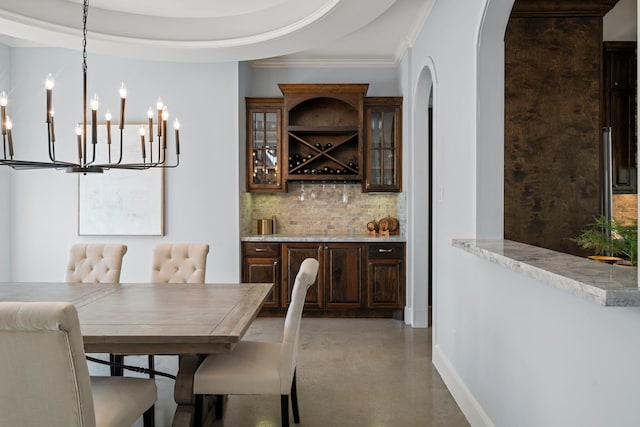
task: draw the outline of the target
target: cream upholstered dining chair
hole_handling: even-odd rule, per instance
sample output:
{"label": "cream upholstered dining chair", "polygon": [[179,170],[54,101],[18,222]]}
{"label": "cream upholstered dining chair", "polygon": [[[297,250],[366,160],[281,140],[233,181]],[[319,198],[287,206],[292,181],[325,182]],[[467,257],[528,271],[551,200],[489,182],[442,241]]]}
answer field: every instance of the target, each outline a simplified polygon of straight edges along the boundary
{"label": "cream upholstered dining chair", "polygon": [[286,315],[282,342],[259,342],[242,340],[230,353],[214,354],[207,356],[196,372],[194,380],[194,392],[196,396],[196,423],[202,423],[203,395],[217,395],[215,414],[217,419],[222,418],[222,407],[223,395],[232,394],[281,394],[281,419],[283,427],[289,426],[289,396],[291,396],[291,404],[295,423],[299,423],[299,414],[297,400],[296,373],[296,365],[300,324],[304,303],[308,288],[315,282],[319,265],[317,260],[308,257],[301,265],[293,286],[291,301]]}
{"label": "cream upholstered dining chair", "polygon": [[[178,283],[203,284],[205,279],[206,267],[206,260],[209,249],[209,244],[196,244],[180,243],[178,244],[160,244],[156,246],[153,251],[153,255],[151,279],[151,283]],[[148,368],[154,370],[154,355],[148,355]],[[123,359],[120,357],[115,359],[116,362],[121,363]]]}
{"label": "cream upholstered dining chair", "polygon": [[145,427],[153,421],[148,410],[157,399],[157,390],[154,380],[126,377],[90,377],[84,352],[77,311],[71,303],[57,302],[0,302],[0,405],[0,426],[97,427],[115,427],[130,426],[142,416]]}
{"label": "cream upholstered dining chair", "polygon": [[65,278],[65,281],[71,283],[119,283],[120,279],[123,258],[127,250],[127,246],[122,244],[76,244],[71,247]]}
{"label": "cream upholstered dining chair", "polygon": [[153,262],[152,267],[151,282],[156,283],[204,283],[206,270],[206,258],[209,251],[209,244],[185,244],[160,244],[155,247],[153,253]]}

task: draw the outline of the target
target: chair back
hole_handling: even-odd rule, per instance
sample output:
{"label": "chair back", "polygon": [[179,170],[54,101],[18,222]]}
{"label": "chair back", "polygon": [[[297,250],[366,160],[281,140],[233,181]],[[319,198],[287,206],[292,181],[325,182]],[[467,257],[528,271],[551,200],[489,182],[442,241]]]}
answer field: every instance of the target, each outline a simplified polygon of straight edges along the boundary
{"label": "chair back", "polygon": [[299,332],[301,319],[306,295],[309,287],[315,283],[319,266],[318,260],[311,258],[307,258],[302,263],[295,279],[290,302],[285,319],[283,338],[280,357],[280,374],[281,394],[289,394],[295,369],[297,359]]}
{"label": "chair back", "polygon": [[75,244],[71,249],[65,277],[65,281],[71,283],[119,283],[120,279],[123,257],[127,251],[127,246],[122,244]]}
{"label": "chair back", "polygon": [[155,247],[153,253],[153,262],[152,267],[151,282],[156,283],[204,283],[206,270],[206,260],[209,249],[209,244],[160,244]]}
{"label": "chair back", "polygon": [[0,426],[95,426],[95,415],[90,378],[85,357],[77,312],[73,304],[57,302],[0,302],[0,390]]}

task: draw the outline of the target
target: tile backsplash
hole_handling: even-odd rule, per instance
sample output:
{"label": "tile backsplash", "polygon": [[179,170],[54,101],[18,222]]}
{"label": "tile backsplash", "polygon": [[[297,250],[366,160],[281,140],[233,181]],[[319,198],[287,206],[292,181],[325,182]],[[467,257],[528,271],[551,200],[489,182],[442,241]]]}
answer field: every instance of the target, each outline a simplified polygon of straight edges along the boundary
{"label": "tile backsplash", "polygon": [[360,184],[326,183],[303,183],[295,182],[289,184],[287,193],[243,193],[241,200],[241,231],[243,235],[252,235],[257,233],[256,220],[275,216],[277,220],[277,233],[295,235],[332,235],[365,234],[367,222],[390,216],[397,218],[400,225],[400,233],[404,234],[407,222],[406,193],[363,193]]}
{"label": "tile backsplash", "polygon": [[612,216],[618,221],[624,224],[628,224],[638,219],[638,198],[637,194],[613,194],[613,203]]}

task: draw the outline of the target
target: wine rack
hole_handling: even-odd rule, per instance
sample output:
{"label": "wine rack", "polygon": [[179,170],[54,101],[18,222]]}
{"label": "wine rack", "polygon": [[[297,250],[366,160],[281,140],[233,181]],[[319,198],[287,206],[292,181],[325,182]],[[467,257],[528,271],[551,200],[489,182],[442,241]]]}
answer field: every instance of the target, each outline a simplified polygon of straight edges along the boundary
{"label": "wine rack", "polygon": [[364,192],[401,192],[401,155],[402,97],[365,97],[369,84],[279,84],[284,98],[246,98],[247,117],[247,192],[287,192],[287,181],[360,181]]}
{"label": "wine rack", "polygon": [[322,85],[283,85],[279,85],[285,96],[285,136],[283,150],[287,156],[285,179],[289,181],[361,181],[363,177],[362,169],[363,147],[362,129],[363,117],[363,101],[368,85],[336,85],[332,84]]}

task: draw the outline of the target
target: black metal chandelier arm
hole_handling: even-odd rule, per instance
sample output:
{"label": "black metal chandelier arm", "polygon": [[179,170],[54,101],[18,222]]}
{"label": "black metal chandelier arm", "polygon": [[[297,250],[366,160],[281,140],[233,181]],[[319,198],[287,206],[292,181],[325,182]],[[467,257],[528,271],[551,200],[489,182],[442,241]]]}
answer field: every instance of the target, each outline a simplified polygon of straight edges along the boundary
{"label": "black metal chandelier arm", "polygon": [[55,141],[52,140],[51,127],[49,123],[47,123],[48,141],[48,145],[49,157],[52,162],[56,162],[55,155]]}
{"label": "black metal chandelier arm", "polygon": [[176,156],[176,164],[169,165],[158,162],[152,163],[138,163],[116,164],[99,164],[94,167],[100,167],[106,169],[125,169],[144,170],[154,168],[161,168],[168,169],[175,168],[179,166],[179,156]]}
{"label": "black metal chandelier arm", "polygon": [[79,166],[78,164],[65,162],[42,162],[32,161],[10,160],[4,160],[0,159],[0,165],[5,165],[17,170],[34,169],[65,169],[72,166]]}

